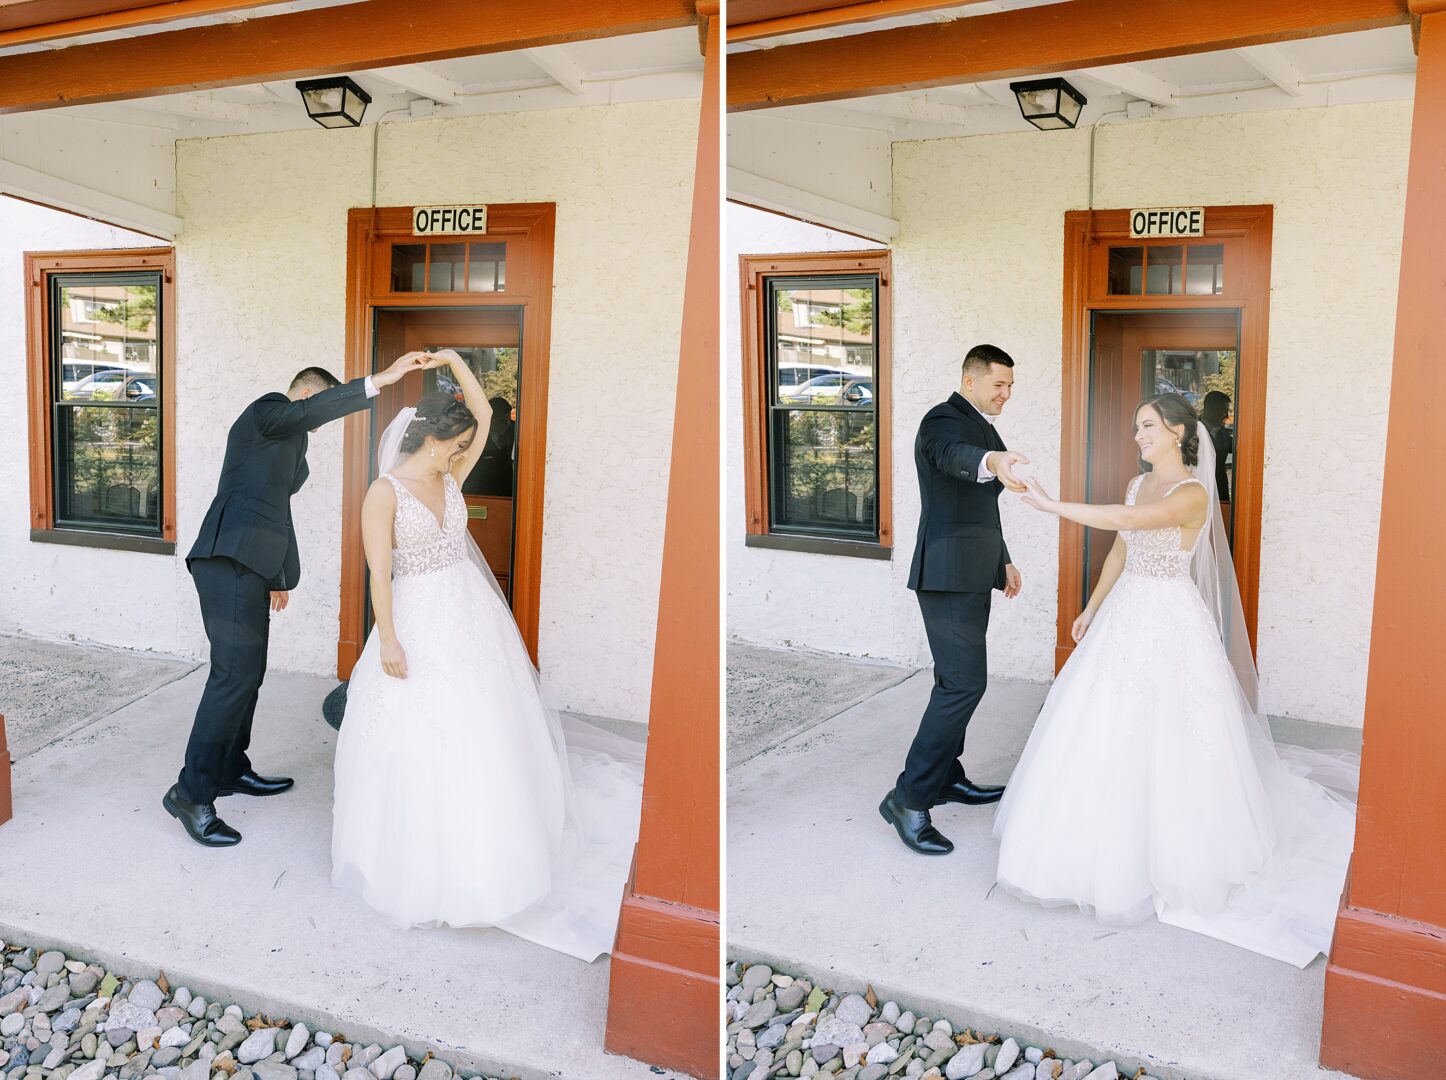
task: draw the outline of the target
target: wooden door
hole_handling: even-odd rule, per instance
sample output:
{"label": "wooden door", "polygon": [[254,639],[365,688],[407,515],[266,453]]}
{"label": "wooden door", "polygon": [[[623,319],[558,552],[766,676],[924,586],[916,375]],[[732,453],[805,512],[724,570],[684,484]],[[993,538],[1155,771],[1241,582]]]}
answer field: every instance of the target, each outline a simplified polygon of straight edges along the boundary
{"label": "wooden door", "polygon": [[[1238,369],[1238,319],[1235,312],[1185,312],[1177,313],[1097,313],[1094,320],[1090,373],[1088,468],[1087,500],[1093,503],[1121,503],[1128,483],[1141,469],[1133,431],[1134,411],[1140,402],[1159,393],[1180,390],[1197,408],[1207,389],[1229,383],[1232,403],[1236,397],[1233,380]],[[1202,362],[1213,355],[1228,354],[1231,367],[1229,380],[1202,374],[1191,380],[1181,379],[1172,368],[1160,369],[1159,357],[1184,357],[1192,354]],[[1086,598],[1114,542],[1114,532],[1085,528]],[[1222,506],[1229,527],[1229,502]]]}
{"label": "wooden door", "polygon": [[[374,371],[408,348],[456,346],[479,369],[496,365],[498,350],[513,349],[511,407],[498,420],[499,445],[488,470],[489,482],[477,484],[477,469],[466,484],[472,533],[506,587],[517,625],[536,663],[539,624],[555,206],[549,203],[490,204],[485,236],[421,238],[414,235],[412,207],[359,208],[348,211],[346,374],[353,379]],[[378,434],[398,409],[437,385],[443,373],[435,370],[379,399],[372,411],[347,419],[344,441],[342,552],[337,677],[348,678],[369,633],[365,568],[360,535],[360,503],[375,474],[374,448]],[[492,396],[497,372],[482,381]],[[509,430],[513,441],[510,460],[504,444]]]}
{"label": "wooden door", "polygon": [[[455,349],[467,359],[488,392],[494,411],[480,417],[477,438],[487,441],[480,460],[462,484],[468,508],[468,528],[504,592],[511,599],[517,465],[517,433],[519,422],[522,309],[494,307],[483,309],[394,309],[377,311],[374,370],[381,371],[405,351]],[[421,379],[409,378],[383,389],[378,398],[374,439],[379,441],[381,433],[402,408],[416,405],[424,393],[440,389],[456,392],[441,371],[427,371]],[[372,477],[375,473],[375,443],[372,447]]]}

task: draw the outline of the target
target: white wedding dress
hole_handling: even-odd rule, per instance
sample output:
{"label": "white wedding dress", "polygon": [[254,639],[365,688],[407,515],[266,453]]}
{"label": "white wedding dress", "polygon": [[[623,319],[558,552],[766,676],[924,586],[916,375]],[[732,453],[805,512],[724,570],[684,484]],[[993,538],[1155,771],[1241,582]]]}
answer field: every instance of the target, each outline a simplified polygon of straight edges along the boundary
{"label": "white wedding dress", "polygon": [[[1193,549],[1183,549],[1180,527],[1153,530],[1121,532],[1127,547],[1125,568],[1053,685],[997,811],[994,832],[1001,842],[997,881],[1018,896],[1047,905],[1076,905],[1108,924],[1134,923],[1150,916],[1304,967],[1329,947],[1355,830],[1353,801],[1317,782],[1320,777],[1349,790],[1351,763],[1273,744],[1222,644],[1221,630],[1191,572]],[[1142,476],[1131,483],[1126,503],[1133,506]]]}
{"label": "white wedding dress", "polygon": [[638,828],[642,777],[641,749],[594,729],[563,730],[540,696],[536,672],[501,593],[486,568],[468,557],[466,500],[449,474],[442,522],[395,477],[385,474],[397,493],[393,559],[393,621],[408,662],[405,679],[384,674],[374,628],[352,673],[335,759],[332,882],[359,895],[396,926],[494,926],[590,962],[611,949]]}

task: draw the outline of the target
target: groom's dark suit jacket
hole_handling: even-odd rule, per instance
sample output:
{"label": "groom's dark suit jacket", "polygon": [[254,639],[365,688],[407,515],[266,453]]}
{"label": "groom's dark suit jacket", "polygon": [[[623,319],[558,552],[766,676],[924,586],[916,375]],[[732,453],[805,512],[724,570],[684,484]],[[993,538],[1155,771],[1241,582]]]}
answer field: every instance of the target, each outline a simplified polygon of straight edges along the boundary
{"label": "groom's dark suit jacket", "polygon": [[300,579],[300,563],[289,497],[301,489],[309,474],[306,458],[308,431],[368,406],[364,379],[357,379],[293,402],[281,393],[269,393],[251,404],[230,428],[218,488],[186,561],[221,556],[230,558],[266,580],[272,590],[293,590]]}
{"label": "groom's dark suit jacket", "polygon": [[1005,586],[1005,566],[1011,561],[1001,528],[997,497],[1004,487],[1000,481],[979,482],[979,468],[987,452],[1006,450],[998,433],[965,398],[956,392],[946,401],[932,408],[923,418],[915,441],[915,460],[921,495],[920,523],[907,587],[913,590],[986,593]]}

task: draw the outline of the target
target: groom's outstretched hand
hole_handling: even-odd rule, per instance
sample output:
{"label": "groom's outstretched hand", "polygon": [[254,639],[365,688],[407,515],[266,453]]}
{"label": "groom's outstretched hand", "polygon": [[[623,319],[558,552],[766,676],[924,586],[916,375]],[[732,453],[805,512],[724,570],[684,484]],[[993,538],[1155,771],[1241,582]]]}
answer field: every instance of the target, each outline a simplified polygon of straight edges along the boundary
{"label": "groom's outstretched hand", "polygon": [[413,371],[420,371],[427,366],[428,353],[420,351],[413,351],[402,355],[383,371],[372,376],[373,385],[380,387],[396,383]]}
{"label": "groom's outstretched hand", "polygon": [[1031,464],[1025,455],[1011,451],[994,451],[986,457],[986,466],[1009,490],[1020,494],[1026,491],[1026,485],[1015,473],[1015,466]]}

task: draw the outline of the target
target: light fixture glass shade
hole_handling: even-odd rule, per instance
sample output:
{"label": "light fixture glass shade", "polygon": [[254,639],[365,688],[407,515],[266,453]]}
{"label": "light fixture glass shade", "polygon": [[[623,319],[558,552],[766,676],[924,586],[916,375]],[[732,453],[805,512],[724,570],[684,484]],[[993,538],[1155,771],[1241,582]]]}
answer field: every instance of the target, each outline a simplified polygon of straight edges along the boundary
{"label": "light fixture glass shade", "polygon": [[1015,93],[1023,118],[1041,130],[1075,128],[1087,99],[1062,77],[1010,83],[1011,90]]}
{"label": "light fixture glass shade", "polygon": [[309,116],[321,126],[331,128],[358,126],[371,99],[369,94],[347,76],[338,76],[297,83],[297,88],[300,93]]}

